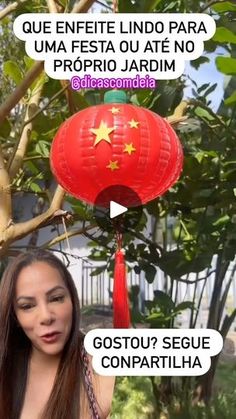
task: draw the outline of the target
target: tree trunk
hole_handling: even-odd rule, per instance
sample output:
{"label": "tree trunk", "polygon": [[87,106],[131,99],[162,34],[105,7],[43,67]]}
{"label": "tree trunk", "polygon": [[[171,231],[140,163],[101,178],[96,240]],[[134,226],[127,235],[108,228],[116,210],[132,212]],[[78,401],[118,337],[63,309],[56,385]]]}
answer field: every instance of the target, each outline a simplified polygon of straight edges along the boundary
{"label": "tree trunk", "polygon": [[194,405],[203,400],[206,405],[209,404],[212,394],[212,390],[216,369],[218,362],[219,358],[219,354],[216,356],[211,358],[211,366],[208,372],[202,376],[201,375],[198,379],[197,377],[197,382],[193,397],[193,401],[192,404]]}

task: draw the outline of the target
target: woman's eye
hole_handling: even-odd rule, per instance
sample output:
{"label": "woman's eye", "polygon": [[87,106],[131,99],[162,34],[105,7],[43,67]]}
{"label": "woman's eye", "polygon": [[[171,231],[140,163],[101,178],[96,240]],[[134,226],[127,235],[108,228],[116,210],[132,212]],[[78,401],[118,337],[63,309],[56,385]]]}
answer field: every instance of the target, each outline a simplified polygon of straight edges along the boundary
{"label": "woman's eye", "polygon": [[55,296],[53,297],[52,297],[50,301],[53,302],[60,302],[64,301],[64,298],[66,297],[62,296]]}
{"label": "woman's eye", "polygon": [[19,308],[23,310],[28,310],[32,308],[34,306],[30,304],[25,304],[19,307]]}

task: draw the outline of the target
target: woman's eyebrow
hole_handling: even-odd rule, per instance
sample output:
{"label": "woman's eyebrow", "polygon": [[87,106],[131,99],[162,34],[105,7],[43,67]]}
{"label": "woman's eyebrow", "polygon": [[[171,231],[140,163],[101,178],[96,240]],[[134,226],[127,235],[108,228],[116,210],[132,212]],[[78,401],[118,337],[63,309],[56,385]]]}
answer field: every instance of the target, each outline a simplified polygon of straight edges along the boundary
{"label": "woman's eyebrow", "polygon": [[[46,292],[46,294],[47,296],[54,292],[55,291],[60,289],[65,291],[66,289],[65,287],[61,286],[56,286]],[[34,298],[35,297],[27,296],[19,296],[16,301],[17,302],[21,299],[33,300]]]}
{"label": "woman's eyebrow", "polygon": [[54,287],[48,291],[47,290],[46,295],[49,295],[50,294],[56,290],[60,289],[65,290],[66,290],[66,288],[62,286],[56,286]]}

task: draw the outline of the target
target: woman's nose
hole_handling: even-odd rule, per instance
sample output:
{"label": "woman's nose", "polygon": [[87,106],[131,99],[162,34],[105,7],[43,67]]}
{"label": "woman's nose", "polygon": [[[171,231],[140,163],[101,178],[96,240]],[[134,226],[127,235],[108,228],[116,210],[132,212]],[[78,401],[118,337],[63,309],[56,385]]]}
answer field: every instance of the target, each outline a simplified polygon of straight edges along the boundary
{"label": "woman's nose", "polygon": [[54,321],[54,317],[52,311],[51,313],[50,307],[46,304],[42,304],[39,308],[39,315],[40,323],[45,324],[50,324]]}

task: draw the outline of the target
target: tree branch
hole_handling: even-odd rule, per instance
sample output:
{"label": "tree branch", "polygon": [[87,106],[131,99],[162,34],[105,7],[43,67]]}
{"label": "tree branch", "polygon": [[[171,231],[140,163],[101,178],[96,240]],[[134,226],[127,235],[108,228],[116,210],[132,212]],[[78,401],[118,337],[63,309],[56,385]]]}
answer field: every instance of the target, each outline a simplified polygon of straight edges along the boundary
{"label": "tree branch", "polygon": [[200,9],[200,13],[202,13],[207,9],[215,4],[221,3],[225,3],[227,0],[212,0],[210,1],[204,6]]}
{"label": "tree branch", "polygon": [[235,263],[231,272],[230,277],[224,289],[223,295],[222,296],[220,300],[219,314],[218,319],[218,320],[219,325],[223,316],[224,309],[225,307],[228,294],[231,284],[235,277],[236,267],[236,263]]}
{"label": "tree branch", "polygon": [[111,10],[109,11],[116,13],[114,12],[118,12],[118,4],[115,11],[114,7],[112,7],[106,4],[101,1],[97,0],[95,0],[95,4],[96,3],[100,5],[106,9]]}
{"label": "tree branch", "polygon": [[61,209],[61,208],[65,193],[64,189],[60,186],[58,185],[56,189],[51,203],[49,208],[43,213],[32,219],[22,223],[19,223],[14,226],[15,236],[14,240],[21,238],[32,232],[33,230],[41,227],[46,225],[44,224],[49,222],[48,221],[53,219],[57,215],[57,211]]}
{"label": "tree branch", "polygon": [[28,0],[20,0],[15,2],[11,4],[10,4],[4,8],[4,9],[0,11],[0,20],[4,18],[9,14],[14,11],[22,4]]}
{"label": "tree branch", "polygon": [[24,122],[23,127],[31,122],[41,113],[46,109],[47,109],[50,104],[59,97],[60,97],[62,93],[70,87],[70,83],[67,83],[66,85],[55,94],[54,94],[48,102],[34,113],[29,119]]}
{"label": "tree branch", "polygon": [[[78,255],[71,252],[67,252],[60,249],[54,248],[49,248],[50,251],[59,253],[66,257],[66,258],[71,257],[77,260],[81,260],[92,266],[92,262],[89,261],[87,257],[83,257]],[[17,245],[13,247],[12,246],[9,252],[9,255],[13,257],[20,255],[18,254],[22,252],[22,249],[26,249],[26,246],[22,245]],[[27,249],[32,250],[30,249],[34,250],[35,248],[35,246],[27,246]],[[40,247],[42,247],[41,245]]]}
{"label": "tree branch", "polygon": [[55,4],[54,0],[47,0],[47,5],[50,13],[58,13],[58,9],[56,3]]}
{"label": "tree branch", "polygon": [[[24,157],[26,153],[28,144],[30,140],[32,131],[33,125],[32,121],[23,125],[23,129],[18,143],[15,148],[15,151],[9,160],[8,169],[10,180],[13,180],[22,166]],[[32,95],[29,101],[27,108],[25,117],[25,121],[29,120],[29,116],[32,112],[32,109],[38,108],[39,103],[41,95],[43,88],[43,84],[40,83],[40,87]]]}
{"label": "tree branch", "polygon": [[10,189],[10,179],[7,171],[5,167],[4,159],[2,154],[1,145],[0,147],[0,228],[4,231],[8,226],[11,220],[12,216],[12,207]]}
{"label": "tree branch", "polygon": [[80,0],[80,1],[75,3],[73,8],[72,9],[71,13],[86,13],[95,2],[95,0]]}
{"label": "tree branch", "polygon": [[70,87],[70,83],[68,84],[69,83],[65,80],[61,80],[61,83],[63,91],[65,91],[65,96],[67,101],[68,107],[71,116],[72,115],[75,113],[76,113],[77,109],[73,99],[73,94],[72,90],[67,87]]}
{"label": "tree branch", "polygon": [[172,279],[178,282],[181,282],[186,284],[190,284],[191,285],[196,283],[207,279],[211,274],[215,273],[215,270],[213,270],[209,272],[206,276],[201,278],[197,278],[196,280],[191,280],[193,281],[189,280],[180,278],[174,278]]}
{"label": "tree branch", "polygon": [[93,235],[88,233],[89,232],[84,232],[85,237],[86,237],[90,240],[95,242],[96,243],[100,246],[104,247],[109,251],[111,252],[111,248],[107,245],[103,244],[101,246],[101,242],[99,240],[99,238],[98,238]]}
{"label": "tree branch", "polygon": [[184,115],[188,106],[188,102],[186,101],[182,101],[175,109],[173,114],[167,117],[166,120],[172,125],[176,125],[180,123],[181,122],[185,121],[188,117]]}
{"label": "tree branch", "polygon": [[42,214],[41,214],[36,217],[31,219],[24,222],[15,224],[11,223],[4,231],[1,228],[0,235],[0,256],[3,255],[13,241],[23,238],[37,229],[40,228],[50,221],[52,222],[56,215],[57,218],[57,211],[61,209],[61,206],[64,198],[65,192],[61,186],[57,186],[56,190],[49,208]]}
{"label": "tree branch", "polygon": [[47,248],[59,243],[60,242],[67,239],[68,238],[73,237],[77,235],[84,234],[88,231],[95,228],[97,226],[92,224],[90,225],[77,230],[69,231],[66,233],[64,233],[47,242],[42,245],[43,248]]}
{"label": "tree branch", "polygon": [[214,111],[202,102],[196,99],[192,99],[189,101],[189,105],[198,106],[199,106],[208,111],[211,116],[214,117],[215,120],[218,121],[219,124],[225,128],[225,124],[218,115],[214,113]]}
{"label": "tree branch", "polygon": [[221,335],[222,335],[223,339],[225,339],[228,333],[230,328],[234,321],[236,317],[236,308],[232,311],[231,315],[226,315],[224,319],[222,327],[220,331]]}
{"label": "tree branch", "polygon": [[163,248],[156,243],[146,237],[140,232],[131,229],[127,229],[127,231],[133,234],[134,236],[135,237],[139,239],[145,243],[154,247],[156,248],[158,252],[160,257],[162,256],[163,252]]}
{"label": "tree branch", "polygon": [[18,103],[25,94],[26,94],[27,90],[31,85],[34,81],[40,74],[43,70],[45,64],[41,61],[37,61],[28,72],[27,72],[25,77],[12,93],[0,107],[0,123],[3,122],[3,121],[10,112]]}

